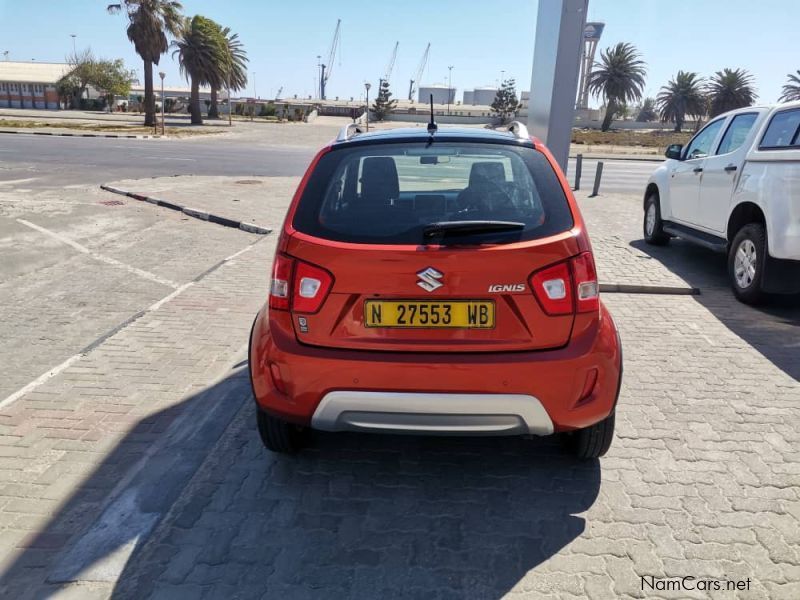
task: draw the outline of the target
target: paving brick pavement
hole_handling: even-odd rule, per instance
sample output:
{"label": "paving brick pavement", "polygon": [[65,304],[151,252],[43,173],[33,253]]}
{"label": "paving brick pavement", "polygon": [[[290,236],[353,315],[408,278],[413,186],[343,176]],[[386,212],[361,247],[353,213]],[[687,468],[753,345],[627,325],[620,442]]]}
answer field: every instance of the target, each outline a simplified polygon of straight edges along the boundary
{"label": "paving brick pavement", "polygon": [[0,568],[4,574],[0,583],[0,597],[37,598],[55,591],[57,587],[41,587],[57,554],[97,517],[111,490],[186,408],[186,401],[227,369],[246,343],[250,323],[263,299],[275,238],[265,238],[245,252],[227,262],[156,309],[116,333],[64,371],[0,412]]}
{"label": "paving brick pavement", "polygon": [[[212,225],[167,211],[161,215],[133,200],[111,205],[99,204],[110,195],[93,188],[77,188],[28,194],[8,189],[0,194],[0,294],[3,317],[0,321],[0,334],[5,342],[0,352],[4,375],[0,380],[0,401],[37,377],[81,351],[98,338],[213,266],[225,257],[255,241],[257,236]],[[83,248],[84,253],[71,246],[69,242]]]}
{"label": "paving brick pavement", "polygon": [[795,599],[800,591],[800,471],[797,452],[800,384],[691,297],[607,295],[606,300],[621,328],[626,358],[626,376],[619,405],[617,438],[608,456],[598,462],[576,465],[549,440],[464,440],[317,434],[312,449],[293,459],[265,453],[254,430],[252,407],[245,406],[173,510],[119,582],[115,596],[169,598],[182,593],[204,598],[401,597],[405,598],[588,597],[710,597],[698,592],[665,593],[642,589],[641,576],[751,580],[750,591],[723,597]]}
{"label": "paving brick pavement", "polygon": [[[252,404],[246,389],[237,396],[239,411],[215,444],[207,444],[205,461],[152,535],[134,543],[117,582],[77,577],[73,584],[44,583],[58,561],[94,523],[109,494],[177,419],[189,412],[198,388],[222,374],[221,388],[240,385],[241,377],[229,369],[239,355],[256,307],[263,301],[263,290],[275,236],[270,237],[116,334],[61,374],[0,413],[0,554],[3,558],[0,595],[25,598],[57,593],[66,597],[173,598],[370,598],[378,596],[414,598],[717,597],[697,592],[642,591],[641,576],[751,579],[750,591],[718,597],[793,598],[800,596],[800,471],[797,451],[800,384],[798,310],[788,303],[760,311],[736,303],[700,254],[688,268],[675,258],[694,251],[675,243],[648,262],[696,282],[704,293],[696,297],[608,294],[604,296],[621,330],[626,361],[615,445],[603,460],[576,464],[552,440],[427,438],[318,434],[311,449],[293,459],[264,452],[254,429]],[[611,265],[597,239],[640,217],[638,205],[631,198],[607,198],[601,209],[585,208],[599,263]]]}

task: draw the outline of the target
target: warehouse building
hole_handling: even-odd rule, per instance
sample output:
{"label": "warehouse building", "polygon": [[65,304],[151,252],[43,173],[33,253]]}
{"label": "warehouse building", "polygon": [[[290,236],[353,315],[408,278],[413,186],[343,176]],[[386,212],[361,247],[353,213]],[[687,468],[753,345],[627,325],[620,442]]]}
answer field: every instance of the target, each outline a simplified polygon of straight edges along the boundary
{"label": "warehouse building", "polygon": [[420,86],[418,94],[418,101],[421,103],[430,103],[430,96],[433,95],[433,100],[434,104],[455,104],[455,88],[451,88],[443,84],[433,84],[425,86]]}
{"label": "warehouse building", "polygon": [[0,107],[9,108],[26,108],[59,109],[59,103],[55,86],[57,81],[70,70],[70,65],[65,63],[24,62],[0,61]]}

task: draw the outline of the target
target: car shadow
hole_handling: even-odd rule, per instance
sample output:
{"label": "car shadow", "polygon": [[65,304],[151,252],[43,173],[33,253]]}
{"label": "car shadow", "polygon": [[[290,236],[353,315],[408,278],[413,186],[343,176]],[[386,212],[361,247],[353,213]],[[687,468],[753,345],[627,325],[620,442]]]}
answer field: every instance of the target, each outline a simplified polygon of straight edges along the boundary
{"label": "car shadow", "polygon": [[405,597],[500,598],[513,588],[527,573],[569,545],[587,526],[581,514],[593,506],[602,480],[599,460],[580,463],[565,454],[553,440],[500,438],[443,438],[314,433],[312,446],[296,456],[275,455],[263,449],[254,427],[254,413],[246,414],[229,439],[224,460],[195,481],[170,523],[164,523],[152,542],[125,570],[113,598],[169,597],[210,586],[207,597],[305,598],[316,597],[349,598]]}
{"label": "car shadow", "polygon": [[717,319],[771,362],[794,379],[800,382],[800,355],[797,351],[800,344],[800,295],[773,295],[762,305],[756,307],[746,305],[736,300],[728,282],[726,256],[679,239],[673,239],[666,247],[651,246],[640,239],[630,242],[631,246],[657,260],[692,286],[700,290],[700,294],[692,297],[710,311]]}
{"label": "car shadow", "polygon": [[310,448],[295,456],[274,455],[263,448],[255,430],[253,401],[245,369],[239,369],[216,384],[138,422],[64,502],[46,525],[28,540],[0,576],[0,596],[14,599],[49,597],[73,582],[105,581],[113,598],[182,597],[223,598],[235,597],[500,597],[514,587],[529,571],[563,549],[586,529],[583,513],[595,503],[601,483],[600,461],[577,462],[552,439],[494,438],[442,438],[315,433]]}
{"label": "car shadow", "polygon": [[129,558],[135,554],[178,497],[240,408],[250,395],[250,383],[240,368],[217,383],[189,396],[177,404],[146,416],[137,422],[117,444],[106,452],[103,460],[61,503],[44,526],[11,549],[15,556],[0,573],[0,598],[48,598],[75,581],[113,583]]}

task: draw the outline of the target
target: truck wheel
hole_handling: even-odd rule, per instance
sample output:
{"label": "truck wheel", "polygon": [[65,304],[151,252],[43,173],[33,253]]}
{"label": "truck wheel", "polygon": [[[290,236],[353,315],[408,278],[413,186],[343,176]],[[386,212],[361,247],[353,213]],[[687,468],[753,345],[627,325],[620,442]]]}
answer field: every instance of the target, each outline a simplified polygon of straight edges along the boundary
{"label": "truck wheel", "polygon": [[737,232],[729,248],[728,255],[728,271],[734,295],[743,303],[754,305],[763,301],[764,295],[761,286],[767,251],[765,227],[759,223],[751,223],[744,226]]}
{"label": "truck wheel", "polygon": [[307,443],[308,432],[306,429],[267,414],[257,408],[257,428],[262,441],[265,447],[273,452],[290,454],[295,453],[304,447]]}
{"label": "truck wheel", "polygon": [[657,193],[651,193],[646,199],[645,204],[643,226],[644,238],[647,243],[653,245],[664,245],[669,242],[670,236],[663,231],[663,223],[661,218],[659,197]]}
{"label": "truck wheel", "polygon": [[582,460],[595,459],[605,455],[609,449],[613,440],[615,425],[615,413],[611,413],[608,417],[592,426],[565,434],[564,440],[567,448],[578,458]]}

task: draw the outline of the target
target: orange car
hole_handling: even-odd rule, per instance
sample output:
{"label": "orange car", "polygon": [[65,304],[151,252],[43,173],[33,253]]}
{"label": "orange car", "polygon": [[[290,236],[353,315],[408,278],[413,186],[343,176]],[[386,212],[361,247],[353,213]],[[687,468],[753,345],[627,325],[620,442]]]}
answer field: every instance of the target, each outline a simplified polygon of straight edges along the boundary
{"label": "orange car", "polygon": [[317,154],[296,191],[282,228],[274,261],[268,301],[255,319],[250,340],[250,370],[260,435],[267,448],[279,452],[294,452],[306,442],[306,429],[448,435],[548,435],[560,432],[579,458],[603,456],[611,444],[622,371],[621,345],[613,320],[601,301],[592,250],[583,220],[565,178],[546,148],[516,122],[507,131],[419,128],[362,133],[352,124]]}

